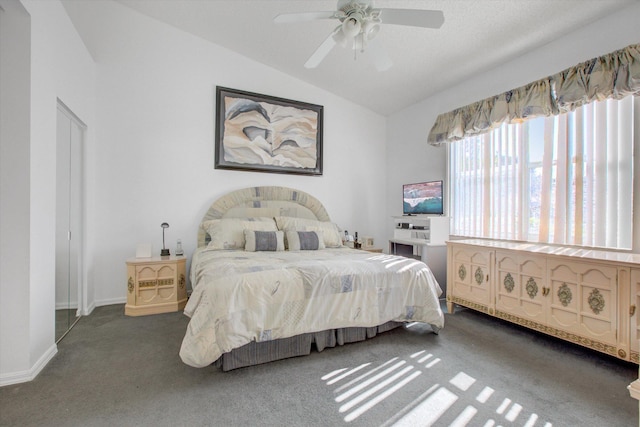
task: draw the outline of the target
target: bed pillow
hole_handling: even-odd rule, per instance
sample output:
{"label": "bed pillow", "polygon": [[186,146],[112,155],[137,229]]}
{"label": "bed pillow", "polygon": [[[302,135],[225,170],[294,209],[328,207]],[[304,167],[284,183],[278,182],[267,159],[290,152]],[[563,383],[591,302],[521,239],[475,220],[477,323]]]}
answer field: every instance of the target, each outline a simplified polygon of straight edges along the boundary
{"label": "bed pillow", "polygon": [[342,241],[338,226],[335,223],[302,218],[288,217],[279,216],[275,218],[276,223],[279,230],[288,231],[320,231],[326,248],[342,247]]}
{"label": "bed pillow", "polygon": [[286,233],[287,246],[290,251],[311,250],[317,250],[325,248],[322,232],[316,231],[304,231],[288,230]]}
{"label": "bed pillow", "polygon": [[217,250],[224,249],[230,249],[243,250],[245,247],[245,241],[244,230],[273,231],[278,231],[277,227],[273,218],[260,217],[254,218],[228,218],[209,220],[202,223],[202,227],[209,235],[211,239],[207,247],[209,249],[213,249]]}
{"label": "bed pillow", "polygon": [[262,251],[284,251],[284,231],[267,231],[249,230],[245,229],[244,232],[246,244],[244,249],[251,252]]}

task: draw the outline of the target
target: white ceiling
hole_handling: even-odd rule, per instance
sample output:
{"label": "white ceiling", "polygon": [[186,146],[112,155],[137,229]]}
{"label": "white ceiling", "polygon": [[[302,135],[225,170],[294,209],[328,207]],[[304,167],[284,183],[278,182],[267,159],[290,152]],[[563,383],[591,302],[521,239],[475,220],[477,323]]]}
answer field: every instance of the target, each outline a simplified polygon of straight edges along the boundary
{"label": "white ceiling", "polygon": [[[290,24],[273,24],[273,17],[281,13],[336,10],[336,0],[113,0],[163,22],[196,35],[368,108],[382,115],[389,115],[470,77],[475,73],[490,69],[598,19],[618,11],[638,0],[374,0],[374,7],[383,8],[436,9],[444,12],[445,24],[438,30],[384,24],[377,37],[386,49],[394,64],[388,71],[377,72],[364,52],[354,59],[354,51],[337,46],[316,69],[305,69],[303,64],[338,23],[334,19]],[[89,34],[93,26],[84,20],[95,19],[91,1],[61,0],[90,51],[95,34]]]}

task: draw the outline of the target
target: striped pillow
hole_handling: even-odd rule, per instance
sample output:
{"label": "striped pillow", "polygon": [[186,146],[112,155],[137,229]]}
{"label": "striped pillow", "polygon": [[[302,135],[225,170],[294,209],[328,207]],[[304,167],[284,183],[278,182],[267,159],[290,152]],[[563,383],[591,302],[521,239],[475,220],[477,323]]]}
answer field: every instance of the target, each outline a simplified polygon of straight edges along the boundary
{"label": "striped pillow", "polygon": [[279,230],[290,231],[288,230],[307,231],[318,231],[323,239],[324,246],[328,248],[337,247],[343,247],[342,238],[340,234],[338,226],[334,223],[303,218],[285,217],[274,217]]}
{"label": "striped pillow", "polygon": [[290,251],[311,250],[316,250],[325,248],[322,232],[316,231],[296,231],[290,230],[286,232],[287,247]]}
{"label": "striped pillow", "polygon": [[260,251],[284,251],[284,233],[281,231],[266,231],[244,230],[245,244],[245,251],[249,251],[253,252]]}

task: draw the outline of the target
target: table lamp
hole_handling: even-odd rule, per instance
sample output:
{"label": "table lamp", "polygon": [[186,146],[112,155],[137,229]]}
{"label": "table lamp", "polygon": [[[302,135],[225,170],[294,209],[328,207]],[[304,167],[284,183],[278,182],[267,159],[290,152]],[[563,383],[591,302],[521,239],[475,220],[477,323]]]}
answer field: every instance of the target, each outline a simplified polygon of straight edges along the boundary
{"label": "table lamp", "polygon": [[170,255],[170,251],[165,246],[165,229],[169,227],[169,224],[165,222],[164,221],[161,225],[161,226],[163,230],[163,248],[161,251],[161,256],[168,256]]}

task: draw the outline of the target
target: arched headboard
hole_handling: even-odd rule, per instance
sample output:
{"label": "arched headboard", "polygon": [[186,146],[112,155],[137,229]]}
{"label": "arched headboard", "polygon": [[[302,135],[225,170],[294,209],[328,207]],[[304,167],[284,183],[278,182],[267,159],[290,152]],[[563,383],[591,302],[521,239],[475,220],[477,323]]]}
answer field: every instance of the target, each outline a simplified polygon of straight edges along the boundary
{"label": "arched headboard", "polygon": [[[306,192],[285,187],[271,186],[259,186],[233,191],[217,199],[210,207],[203,217],[201,223],[208,220],[235,217],[266,217],[285,216],[315,219],[321,221],[330,221],[330,217],[320,201]],[[201,226],[198,229],[198,247],[205,246],[209,240],[209,236]]]}

